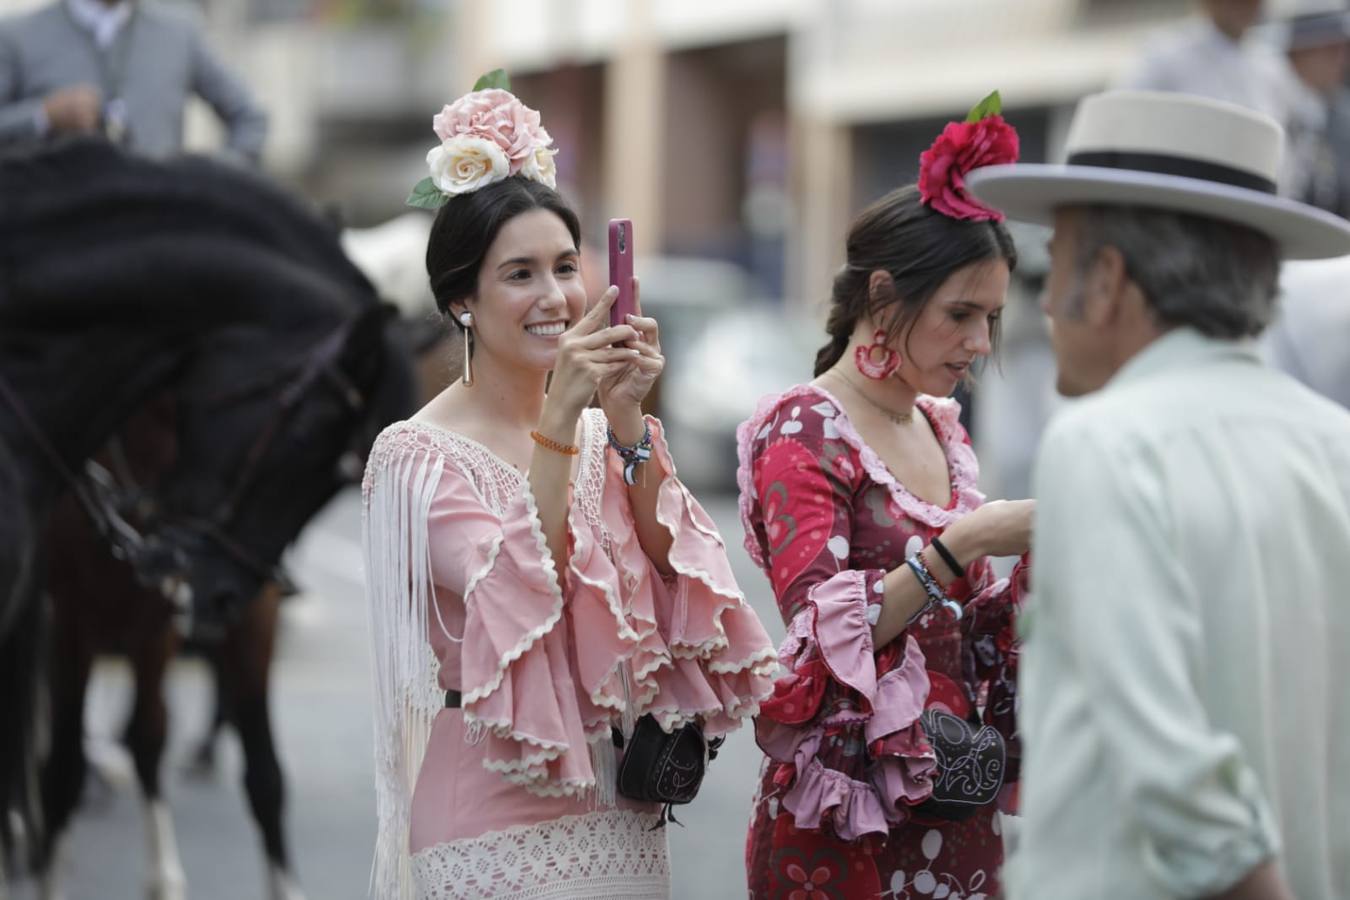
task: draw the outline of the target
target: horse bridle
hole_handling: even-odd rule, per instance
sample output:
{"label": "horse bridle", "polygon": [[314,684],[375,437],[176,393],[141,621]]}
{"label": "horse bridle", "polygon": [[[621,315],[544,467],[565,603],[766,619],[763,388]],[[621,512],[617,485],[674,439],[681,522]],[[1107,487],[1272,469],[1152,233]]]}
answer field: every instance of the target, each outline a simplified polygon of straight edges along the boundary
{"label": "horse bridle", "polygon": [[[366,409],[366,397],[338,366],[338,359],[358,317],[354,315],[313,346],[296,367],[283,369],[281,375],[294,374],[281,390],[274,413],[249,447],[241,475],[219,506],[204,518],[157,512],[156,522],[184,529],[210,541],[235,562],[263,580],[285,580],[277,568],[262,561],[224,531],[236,516],[239,503],[256,479],[261,461],[272,445],[286,416],[317,382],[327,383],[356,414]],[[115,498],[119,495],[110,472],[91,460],[86,463],[86,478],[77,477],[30,414],[26,405],[4,376],[0,374],[0,396],[12,410],[27,433],[70,490],[118,559],[143,560],[150,549],[144,534],[123,515]],[[191,590],[185,581],[175,585],[161,584],[159,590],[185,612],[191,605]],[[212,404],[235,402],[280,380],[277,376],[270,376],[261,383],[211,398]]]}
{"label": "horse bridle", "polygon": [[0,374],[0,395],[15,414],[21,424],[47,461],[56,471],[91,518],[101,534],[116,547],[140,550],[144,545],[144,537],[122,514],[106,493],[94,490],[73,472],[32,417],[23,401],[4,377]]}
{"label": "horse bridle", "polygon": [[226,532],[237,513],[240,502],[256,481],[261,463],[291,411],[319,383],[329,386],[354,413],[361,413],[368,403],[361,391],[341,369],[338,359],[359,316],[353,316],[316,343],[297,365],[267,376],[241,388],[219,394],[208,399],[208,404],[219,405],[235,402],[274,385],[290,375],[278,395],[275,410],[248,448],[240,476],[218,506],[206,516],[191,516],[169,513],[162,516],[161,521],[171,527],[178,527],[207,539],[236,563],[264,580],[288,581],[276,566],[266,564]]}

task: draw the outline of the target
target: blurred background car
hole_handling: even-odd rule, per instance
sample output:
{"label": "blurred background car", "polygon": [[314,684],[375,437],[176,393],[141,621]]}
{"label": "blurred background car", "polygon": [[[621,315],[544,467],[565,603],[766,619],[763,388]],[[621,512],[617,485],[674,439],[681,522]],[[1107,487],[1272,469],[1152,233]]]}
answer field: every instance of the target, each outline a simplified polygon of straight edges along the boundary
{"label": "blurred background car", "polygon": [[761,397],[811,379],[816,350],[825,342],[821,328],[785,314],[781,306],[753,302],[706,321],[691,342],[671,356],[661,400],[660,412],[682,480],[698,491],[736,491],[736,427],[752,415]]}

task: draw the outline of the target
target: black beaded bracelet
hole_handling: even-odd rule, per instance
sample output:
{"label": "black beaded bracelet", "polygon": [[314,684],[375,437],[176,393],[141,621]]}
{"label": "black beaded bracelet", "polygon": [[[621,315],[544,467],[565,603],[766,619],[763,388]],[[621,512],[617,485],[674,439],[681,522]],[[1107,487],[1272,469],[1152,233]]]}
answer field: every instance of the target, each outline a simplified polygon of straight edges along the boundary
{"label": "black beaded bracelet", "polygon": [[962,578],[966,577],[966,572],[964,568],[944,544],[936,536],[931,539],[930,544],[957,577]]}
{"label": "black beaded bracelet", "polygon": [[632,446],[627,446],[619,442],[612,428],[608,429],[608,441],[611,446],[624,462],[623,477],[626,484],[631,485],[636,485],[636,472],[637,466],[648,461],[651,457],[652,445],[650,425],[644,422],[644,434],[640,441]]}

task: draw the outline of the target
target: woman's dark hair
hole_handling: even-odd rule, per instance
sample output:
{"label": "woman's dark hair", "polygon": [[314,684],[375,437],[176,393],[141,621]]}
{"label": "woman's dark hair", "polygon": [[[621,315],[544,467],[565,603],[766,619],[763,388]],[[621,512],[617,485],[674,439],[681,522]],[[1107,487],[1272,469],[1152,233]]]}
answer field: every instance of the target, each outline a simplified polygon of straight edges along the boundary
{"label": "woman's dark hair", "polygon": [[[852,223],[847,240],[847,263],[835,277],[826,329],[831,339],[816,355],[815,374],[820,375],[841,359],[859,319],[867,315],[882,324],[892,342],[902,336],[907,345],[909,330],[938,289],[954,272],[976,263],[1002,258],[1012,270],[1016,263],[1016,250],[1010,234],[1001,223],[990,221],[965,221],[951,218],[922,204],[915,184],[895,189],[862,212]],[[894,292],[891,296],[872,297],[869,288],[871,273],[878,270],[888,271],[894,283]],[[997,322],[991,330],[991,343],[997,348]]]}
{"label": "woman's dark hair", "polygon": [[458,327],[463,327],[449,312],[450,303],[471,296],[477,292],[479,274],[487,252],[502,227],[518,215],[536,209],[549,210],[560,218],[568,230],[576,246],[580,247],[580,225],[576,214],[557,192],[543,184],[520,176],[513,176],[471,192],[453,197],[439,209],[430,232],[426,257],[426,266],[437,309]]}

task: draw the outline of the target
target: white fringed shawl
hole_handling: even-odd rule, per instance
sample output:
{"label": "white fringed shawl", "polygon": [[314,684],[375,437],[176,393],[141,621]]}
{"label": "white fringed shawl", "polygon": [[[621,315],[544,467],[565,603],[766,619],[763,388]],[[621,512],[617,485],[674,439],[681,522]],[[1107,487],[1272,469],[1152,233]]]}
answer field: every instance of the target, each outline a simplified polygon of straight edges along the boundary
{"label": "white fringed shawl", "polygon": [[432,587],[427,524],[445,460],[434,446],[415,440],[415,432],[383,433],[372,452],[364,480],[363,537],[375,691],[374,734],[378,834],[371,879],[372,895],[391,900],[413,900],[414,888],[410,866],[409,838],[412,794],[434,718],[444,704],[437,682],[437,660],[427,639]]}

